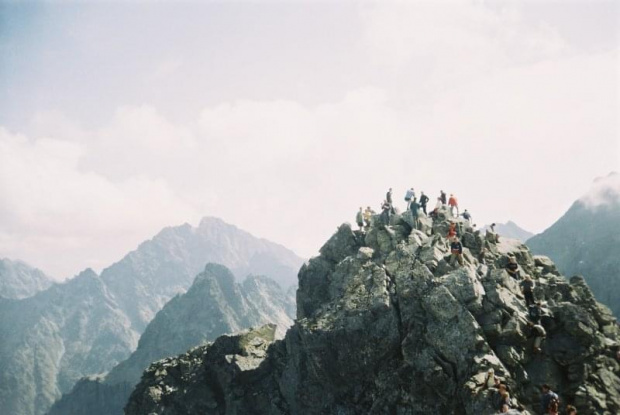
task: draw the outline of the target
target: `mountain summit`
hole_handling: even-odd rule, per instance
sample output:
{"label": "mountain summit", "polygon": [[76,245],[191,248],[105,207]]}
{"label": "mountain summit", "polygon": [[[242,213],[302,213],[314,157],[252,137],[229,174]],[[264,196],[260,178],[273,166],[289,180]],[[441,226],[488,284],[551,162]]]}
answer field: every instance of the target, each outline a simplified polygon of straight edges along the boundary
{"label": "mountain summit", "polygon": [[620,316],[620,174],[612,172],[609,176],[595,180],[590,190],[572,205],[562,217],[544,232],[529,239],[527,243],[533,252],[546,255],[553,259],[561,271],[568,275],[583,275],[598,300],[609,306],[616,316]]}
{"label": "mountain summit", "polygon": [[[282,341],[274,340],[275,327],[266,326],[236,335],[219,337],[213,344],[195,348],[184,354],[151,364],[126,405],[126,415],[155,413],[163,415],[200,414],[453,414],[484,415],[497,413],[498,389],[484,386],[489,369],[510,388],[513,405],[521,407],[523,414],[542,413],[539,402],[541,384],[549,383],[564,402],[576,405],[580,414],[614,414],[620,412],[620,365],[616,360],[619,336],[618,325],[608,309],[597,303],[582,278],[564,279],[548,258],[532,256],[526,246],[514,240],[484,236],[460,220],[464,264],[455,268],[448,262],[449,253],[445,236],[449,228],[448,213],[443,210],[433,224],[424,216],[419,230],[412,230],[410,214],[392,216],[391,225],[385,227],[377,216],[367,232],[353,231],[348,224],[342,225],[316,256],[303,266],[299,274],[297,320]],[[517,281],[504,270],[510,256],[514,257],[522,274],[531,274],[536,284],[534,296],[544,302],[542,323],[547,333],[540,352],[534,348],[529,315]]]}

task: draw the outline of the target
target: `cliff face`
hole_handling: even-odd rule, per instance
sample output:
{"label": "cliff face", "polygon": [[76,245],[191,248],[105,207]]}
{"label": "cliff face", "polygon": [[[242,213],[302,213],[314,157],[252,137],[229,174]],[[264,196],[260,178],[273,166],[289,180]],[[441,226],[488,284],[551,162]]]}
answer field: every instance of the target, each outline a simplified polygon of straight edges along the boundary
{"label": "cliff face", "polygon": [[73,390],[64,396],[51,409],[48,415],[122,415],[122,408],[127,402],[133,386],[139,382],[141,375],[151,362],[184,352],[190,348],[216,338],[221,335],[268,323],[276,323],[279,329],[277,334],[281,338],[294,321],[294,300],[287,296],[279,285],[267,277],[250,276],[242,283],[236,283],[233,274],[223,266],[209,263],[203,272],[198,275],[187,293],[175,297],[167,303],[149,324],[141,337],[137,348],[130,357],[113,368],[108,375],[102,378],[86,378],[77,383]]}
{"label": "cliff face", "polygon": [[[454,269],[446,260],[448,253],[445,237],[448,222],[443,211],[435,224],[422,217],[421,231],[411,229],[409,216],[395,216],[387,227],[376,221],[364,234],[344,224],[299,273],[297,321],[282,341],[273,341],[274,328],[267,326],[235,336],[225,336],[185,354],[152,364],[130,398],[125,414],[325,414],[491,414],[496,412],[496,390],[482,388],[484,377],[490,367],[510,387],[513,403],[525,413],[539,413],[539,385],[549,382],[565,403],[574,403],[582,414],[614,414],[620,411],[620,366],[614,356],[618,346],[618,327],[609,310],[597,302],[582,278],[564,279],[547,257],[533,257],[521,242],[502,238],[499,244],[461,223],[465,265]],[[544,302],[545,317],[541,320],[548,334],[540,353],[534,353],[525,303],[516,281],[504,271],[508,253],[515,256],[522,272],[531,274],[536,283],[535,297]]]}

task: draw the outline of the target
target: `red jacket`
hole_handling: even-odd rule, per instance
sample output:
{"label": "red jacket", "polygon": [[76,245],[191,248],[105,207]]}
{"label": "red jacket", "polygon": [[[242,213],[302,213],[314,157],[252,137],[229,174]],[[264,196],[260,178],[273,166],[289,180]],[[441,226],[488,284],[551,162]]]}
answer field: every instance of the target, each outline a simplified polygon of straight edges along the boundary
{"label": "red jacket", "polygon": [[448,205],[451,206],[458,206],[458,203],[456,197],[450,197],[449,200]]}

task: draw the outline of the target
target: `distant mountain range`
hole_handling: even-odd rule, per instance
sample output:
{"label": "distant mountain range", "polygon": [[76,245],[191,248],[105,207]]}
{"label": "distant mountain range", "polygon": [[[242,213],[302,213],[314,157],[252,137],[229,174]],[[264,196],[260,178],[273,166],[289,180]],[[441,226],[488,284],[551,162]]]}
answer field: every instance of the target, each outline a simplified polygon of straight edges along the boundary
{"label": "distant mountain range", "polygon": [[596,180],[588,193],[574,203],[561,218],[544,232],[529,239],[527,244],[533,252],[546,255],[553,259],[561,272],[567,275],[583,275],[598,300],[611,308],[615,316],[620,316],[620,175],[613,173],[608,176]]}
{"label": "distant mountain range", "polygon": [[25,263],[20,261],[13,261],[6,259],[0,259],[0,297],[11,299],[20,299],[30,297],[38,292],[46,289],[52,285],[52,280],[41,271],[31,267]]}
{"label": "distant mountain range", "polygon": [[197,276],[187,293],[171,299],[149,324],[141,337],[137,348],[130,357],[113,368],[105,378],[86,378],[77,383],[74,389],[55,404],[48,415],[122,415],[124,407],[134,386],[138,383],[143,372],[152,362],[187,351],[191,347],[200,345],[221,335],[268,323],[276,323],[281,338],[292,323],[295,315],[294,296],[286,293],[279,285],[269,278],[252,276],[246,279],[242,284],[236,283],[232,274],[227,268],[216,264],[208,264],[203,272]]}
{"label": "distant mountain range", "polygon": [[[297,271],[304,261],[283,246],[253,236],[216,218],[204,218],[198,227],[187,225],[166,228],[115,264],[104,270],[99,276],[89,269],[65,283],[52,285],[47,289],[23,300],[0,298],[0,405],[3,413],[14,415],[43,415],[55,400],[70,390],[78,379],[87,375],[106,372],[128,357],[136,347],[141,334],[157,312],[173,297],[187,290],[198,273],[210,262],[226,265],[240,279],[249,274],[273,276],[280,283],[290,285],[295,283]],[[23,285],[36,286],[30,282],[30,274],[26,274]],[[12,277],[16,273],[5,273]]]}
{"label": "distant mountain range", "polygon": [[[534,235],[534,234],[522,228],[512,221],[508,221],[507,223],[496,223],[495,230],[499,235],[507,238],[516,239],[522,242],[526,241]],[[486,225],[480,229],[483,233],[491,227],[488,225]]]}

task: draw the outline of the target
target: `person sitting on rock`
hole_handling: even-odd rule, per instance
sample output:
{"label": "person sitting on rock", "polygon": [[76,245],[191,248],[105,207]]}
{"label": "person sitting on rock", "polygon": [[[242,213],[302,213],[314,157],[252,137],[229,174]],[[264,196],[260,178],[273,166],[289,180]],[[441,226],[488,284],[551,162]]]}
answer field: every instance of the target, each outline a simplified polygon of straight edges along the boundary
{"label": "person sitting on rock", "polygon": [[387,202],[387,200],[384,200],[381,208],[382,208],[381,218],[384,225],[388,226],[390,222],[390,216],[392,211],[392,207],[390,203]]}
{"label": "person sitting on rock", "polygon": [[483,389],[497,388],[500,384],[500,380],[499,378],[495,376],[494,370],[493,368],[489,368],[484,380],[482,388]]}
{"label": "person sitting on rock", "polygon": [[455,260],[462,266],[464,265],[462,254],[463,250],[462,245],[457,236],[452,237],[452,242],[450,246],[451,251],[450,264],[452,266],[456,265],[454,264]]}
{"label": "person sitting on rock", "polygon": [[371,224],[371,219],[374,212],[368,205],[364,212],[363,217],[366,227],[369,228]]}
{"label": "person sitting on rock", "polygon": [[429,200],[428,196],[424,194],[423,190],[421,193],[420,201],[419,202],[422,209],[425,215],[427,215],[427,204]]}
{"label": "person sitting on rock", "polygon": [[467,209],[465,209],[461,216],[469,222],[467,223],[471,223],[472,219],[472,217],[470,213],[469,213]]}
{"label": "person sitting on rock", "polygon": [[531,329],[534,337],[533,352],[536,353],[541,353],[541,346],[542,342],[546,337],[546,331],[543,326],[539,324],[535,324],[532,322],[528,322],[528,325]]}
{"label": "person sitting on rock", "polygon": [[573,406],[571,405],[567,405],[566,408],[566,415],[577,415],[577,409]]}
{"label": "person sitting on rock", "polygon": [[433,211],[432,210],[429,216],[434,220],[437,218],[439,211],[442,206],[441,198],[439,197],[437,198],[437,202]]}
{"label": "person sitting on rock", "polygon": [[559,396],[553,392],[548,384],[543,384],[541,388],[542,393],[540,402],[543,415],[544,414],[552,414],[557,415],[559,406]]}
{"label": "person sitting on rock", "polygon": [[420,206],[417,202],[417,200],[414,196],[414,198],[410,205],[410,209],[412,216],[414,229],[419,229],[419,210]]}
{"label": "person sitting on rock", "polygon": [[441,189],[439,199],[441,202],[444,207],[447,204],[446,193],[442,190]]}
{"label": "person sitting on rock", "polygon": [[363,230],[364,226],[364,216],[363,207],[360,207],[359,210],[356,215],[356,221],[360,231]]}
{"label": "person sitting on rock", "polygon": [[411,200],[415,198],[415,194],[414,189],[413,187],[406,191],[405,200],[407,202],[407,206],[406,209],[409,209],[410,207]]}
{"label": "person sitting on rock", "polygon": [[[453,217],[458,217],[459,215],[459,211],[457,198],[452,194],[451,193],[449,200],[448,199],[448,204],[450,208],[450,211]],[[456,215],[455,215],[454,211],[456,210]]]}
{"label": "person sitting on rock", "polygon": [[520,287],[525,299],[527,308],[535,302],[533,291],[535,284],[529,275],[525,275],[524,280],[520,283]]}
{"label": "person sitting on rock", "polygon": [[494,239],[495,243],[499,243],[499,235],[495,230],[496,223],[492,223],[490,226],[491,233],[494,237]]}
{"label": "person sitting on rock", "polygon": [[506,269],[509,275],[513,278],[517,280],[521,279],[520,278],[519,266],[518,265],[515,257],[511,255],[511,256],[508,257],[509,261],[507,265],[506,264]]}

